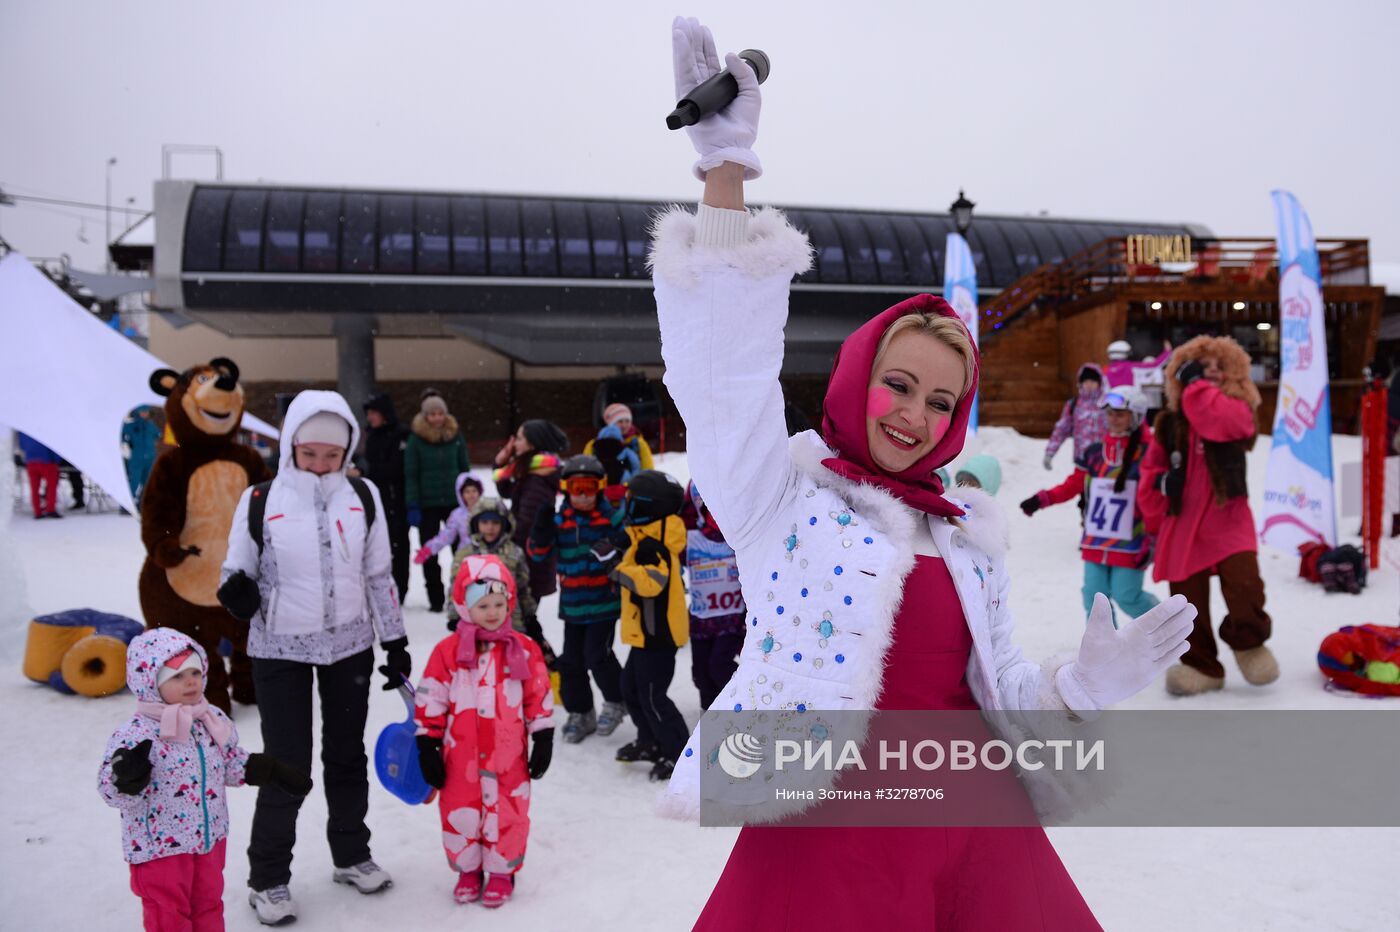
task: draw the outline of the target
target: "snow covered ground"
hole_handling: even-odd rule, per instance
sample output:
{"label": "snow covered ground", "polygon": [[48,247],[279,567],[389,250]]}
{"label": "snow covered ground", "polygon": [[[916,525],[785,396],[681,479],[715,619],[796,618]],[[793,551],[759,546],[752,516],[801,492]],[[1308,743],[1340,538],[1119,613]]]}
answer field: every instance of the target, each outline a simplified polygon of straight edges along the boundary
{"label": "snow covered ground", "polygon": [[[633,737],[630,724],[611,736],[557,747],[552,771],[535,787],[529,857],[514,901],[498,912],[452,904],[453,877],[440,852],[436,806],[409,808],[372,783],[370,820],[375,858],[396,877],[393,890],[368,898],[330,882],[331,862],[322,835],[326,805],[318,788],[303,806],[292,887],[305,929],[447,928],[467,924],[480,929],[688,929],[722,870],[737,830],[696,828],[655,817],[644,767],[614,763],[613,750]],[[1396,864],[1393,829],[1082,829],[1051,829],[1051,839],[1100,920],[1108,930],[1358,930],[1378,927],[1394,914],[1379,891],[1393,888]],[[95,775],[106,738],[132,707],[128,693],[98,700],[60,695],[19,675],[25,632],[21,618],[0,645],[0,707],[5,710],[5,751],[0,772],[0,928],[95,930],[140,928],[140,912],[120,851],[118,817],[95,792]],[[139,618],[136,581],[143,553],[133,518],[75,514],[62,521],[0,520],[0,610],[8,618],[23,600],[35,614],[87,606]],[[1031,658],[1076,645],[1082,625],[1076,510],[1064,505],[1024,519],[1014,504],[1067,472],[1070,458],[1063,450],[1052,474],[1040,468],[1042,442],[990,427],[967,450],[999,456],[1006,477],[998,500],[1011,512],[1013,593],[1020,642]],[[1396,623],[1400,581],[1393,566],[1383,566],[1362,596],[1330,595],[1296,578],[1297,558],[1265,550],[1260,553],[1283,678],[1263,690],[1245,686],[1227,659],[1227,689],[1191,703],[1198,708],[1335,708],[1370,702],[1324,691],[1314,658],[1320,638],[1343,623]],[[230,791],[232,823],[226,879],[226,922],[233,931],[259,928],[246,902],[246,847],[255,791]],[[428,613],[420,577],[415,578],[405,615],[417,665],[443,632],[443,616]],[[380,691],[376,673],[368,740],[405,713],[397,694]],[[692,723],[700,712],[683,650],[671,694]],[[258,709],[237,707],[236,720],[245,747],[259,749]],[[1130,702],[1137,708],[1181,707],[1155,685]],[[1251,489],[1262,489],[1268,446],[1266,438],[1250,457]],[[552,598],[541,608],[546,632],[557,646],[562,638]],[[1337,463],[1360,458],[1357,440],[1340,436],[1335,443]],[[686,479],[684,455],[667,455],[657,465]],[[23,574],[22,590],[4,566],[17,555]],[[1356,531],[1355,519],[1342,519],[1343,537]]]}

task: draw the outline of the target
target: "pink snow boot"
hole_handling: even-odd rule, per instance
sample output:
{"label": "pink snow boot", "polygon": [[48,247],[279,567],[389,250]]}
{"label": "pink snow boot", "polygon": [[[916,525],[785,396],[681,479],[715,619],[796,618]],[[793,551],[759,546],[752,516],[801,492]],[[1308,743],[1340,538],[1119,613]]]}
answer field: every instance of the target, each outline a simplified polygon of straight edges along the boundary
{"label": "pink snow boot", "polygon": [[466,904],[475,902],[482,898],[482,874],[478,871],[460,873],[453,892],[455,903]]}
{"label": "pink snow boot", "polygon": [[489,875],[482,898],[482,905],[489,908],[498,908],[510,899],[513,893],[513,875],[507,874],[494,873]]}

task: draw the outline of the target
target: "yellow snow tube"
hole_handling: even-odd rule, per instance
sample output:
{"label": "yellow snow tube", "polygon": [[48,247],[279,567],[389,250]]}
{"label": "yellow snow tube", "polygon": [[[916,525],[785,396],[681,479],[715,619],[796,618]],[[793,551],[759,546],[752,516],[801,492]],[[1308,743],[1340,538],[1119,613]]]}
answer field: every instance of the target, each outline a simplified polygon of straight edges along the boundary
{"label": "yellow snow tube", "polygon": [[60,670],[65,656],[75,644],[94,633],[95,627],[88,625],[58,625],[39,620],[32,620],[29,629],[23,666],[23,673],[28,679],[48,684],[53,673]]}
{"label": "yellow snow tube", "polygon": [[93,634],[78,641],[63,657],[61,671],[65,684],[79,694],[90,697],[104,697],[120,690],[126,686],[126,645],[122,640],[110,636]]}

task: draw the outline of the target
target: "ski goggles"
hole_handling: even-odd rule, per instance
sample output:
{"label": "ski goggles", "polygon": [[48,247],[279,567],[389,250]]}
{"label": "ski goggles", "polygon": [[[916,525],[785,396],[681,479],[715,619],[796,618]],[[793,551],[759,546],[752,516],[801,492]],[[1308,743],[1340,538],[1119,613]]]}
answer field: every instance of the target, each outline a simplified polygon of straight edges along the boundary
{"label": "ski goggles", "polygon": [[590,476],[574,476],[565,480],[565,489],[569,495],[596,495],[602,487],[602,482],[598,478]]}
{"label": "ski goggles", "polygon": [[1110,392],[1103,395],[1100,401],[1100,407],[1115,410],[1125,411],[1130,410],[1130,402],[1128,397],[1118,392]]}
{"label": "ski goggles", "polygon": [[462,604],[469,609],[488,595],[496,594],[506,597],[509,601],[509,591],[505,583],[499,580],[478,580],[465,587],[464,595]]}

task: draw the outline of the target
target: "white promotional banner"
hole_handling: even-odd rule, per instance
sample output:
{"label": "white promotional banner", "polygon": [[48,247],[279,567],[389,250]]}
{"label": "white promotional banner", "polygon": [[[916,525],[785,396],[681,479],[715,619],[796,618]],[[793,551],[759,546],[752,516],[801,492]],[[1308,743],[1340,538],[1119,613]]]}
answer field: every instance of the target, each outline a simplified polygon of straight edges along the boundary
{"label": "white promotional banner", "polygon": [[[0,410],[0,425],[23,432],[58,453],[130,512],[135,512],[121,448],[121,427],[127,415],[141,404],[163,407],[164,399],[149,389],[149,377],[159,368],[185,369],[169,365],[115,331],[70,298],[20,254],[13,251],[0,260]],[[276,430],[245,412],[243,427],[276,438]]]}
{"label": "white promotional banner", "polygon": [[1309,218],[1291,192],[1272,191],[1278,234],[1281,374],[1259,532],[1265,543],[1292,554],[1300,543],[1317,540],[1336,547],[1337,538],[1333,482],[1329,382],[1319,258]]}
{"label": "white promotional banner", "polygon": [[[980,344],[976,270],[973,256],[965,237],[955,232],[949,232],[946,241],[944,279],[944,298],[955,310],[967,328],[975,345]],[[975,433],[978,426],[978,399],[974,397],[967,428]]]}

